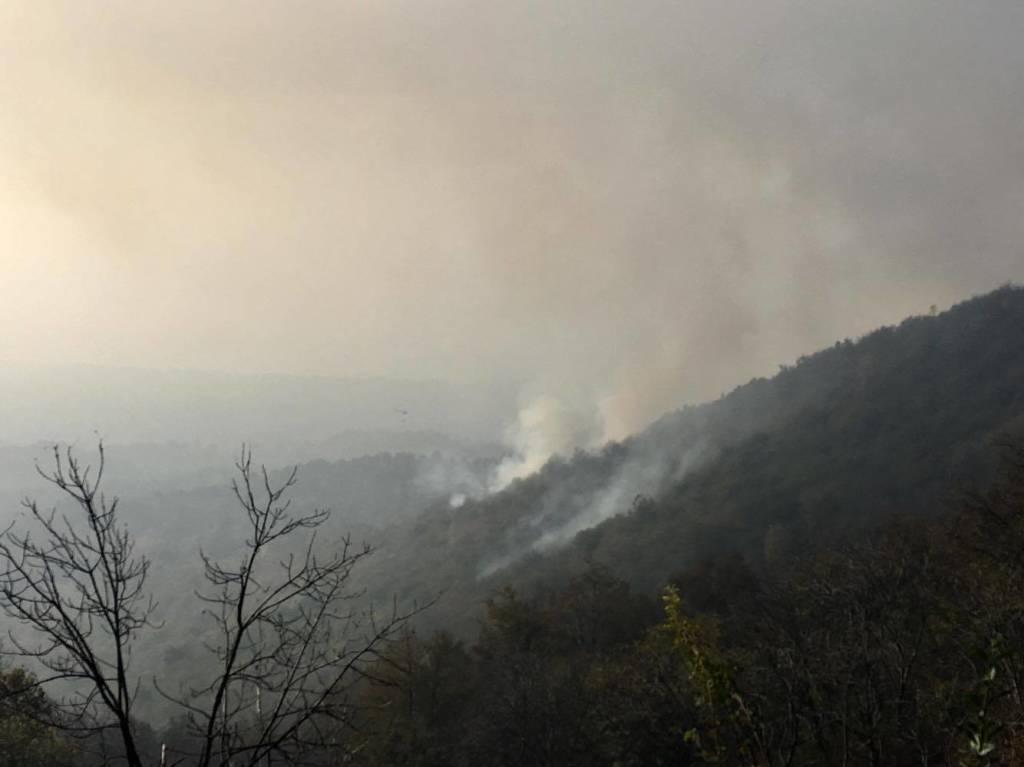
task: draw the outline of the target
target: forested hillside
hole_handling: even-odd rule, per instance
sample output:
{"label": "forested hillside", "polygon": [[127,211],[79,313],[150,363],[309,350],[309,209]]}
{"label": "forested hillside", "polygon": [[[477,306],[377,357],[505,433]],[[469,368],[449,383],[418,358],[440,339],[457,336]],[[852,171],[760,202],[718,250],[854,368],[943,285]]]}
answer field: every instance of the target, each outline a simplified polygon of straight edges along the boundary
{"label": "forested hillside", "polygon": [[396,525],[381,538],[382,552],[370,566],[377,590],[403,594],[411,583],[420,599],[442,591],[446,594],[428,619],[469,628],[481,600],[499,585],[511,583],[527,588],[560,584],[594,562],[648,593],[676,572],[711,556],[735,551],[755,568],[811,545],[821,545],[898,516],[938,516],[948,511],[948,496],[964,482],[983,483],[992,476],[992,440],[1024,427],[1024,289],[1007,287],[960,304],[937,316],[916,317],[800,359],[769,380],[756,379],[717,401],[669,414],[630,440],[547,464],[538,474],[514,483],[505,491],[454,509],[440,503],[415,520]]}
{"label": "forested hillside", "polygon": [[618,765],[724,765],[764,767],[815,765],[1011,767],[1024,759],[1024,709],[1019,692],[1024,661],[1020,590],[1024,525],[1024,447],[999,450],[1004,472],[988,491],[958,497],[950,518],[894,522],[831,547],[811,547],[754,571],[738,557],[724,555],[677,574],[657,598],[635,590],[601,566],[591,567],[558,588],[528,597],[506,588],[488,600],[474,641],[462,643],[446,633],[410,634],[373,668],[362,698],[366,733],[354,761],[362,765]]}
{"label": "forested hillside", "polygon": [[[803,358],[771,379],[756,379],[716,401],[670,413],[630,440],[552,460],[537,473],[488,495],[498,458],[486,451],[387,455],[302,464],[293,488],[287,471],[270,471],[260,483],[289,490],[280,514],[309,513],[318,538],[283,538],[267,570],[245,570],[257,579],[297,561],[329,561],[339,550],[360,552],[343,574],[344,619],[371,617],[323,640],[361,648],[314,727],[318,750],[360,765],[685,764],[1014,764],[1022,751],[1019,577],[1024,477],[1024,289],[1007,287],[934,316],[917,317]],[[154,762],[162,742],[182,756],[203,740],[152,683],[153,676],[180,688],[219,674],[217,641],[233,631],[195,601],[209,576],[198,555],[244,564],[260,525],[225,485],[174,489],[170,474],[157,492],[127,497],[132,542],[150,558],[149,585],[159,618],[132,647],[137,746]],[[9,707],[0,709],[0,746],[44,764],[103,764],[50,726],[66,710],[33,688],[30,699],[15,689],[32,678],[17,666],[0,671]],[[233,709],[207,718],[231,717],[240,729],[215,736],[245,752],[261,697],[278,684],[250,671],[269,660],[302,661],[299,655],[257,654],[231,680]],[[266,626],[305,645],[289,626],[310,616],[302,600],[268,619]],[[378,613],[361,613],[368,599],[395,609],[385,634],[374,635]],[[305,750],[306,724],[289,735],[289,754]],[[85,746],[119,749],[95,732]],[[218,583],[227,595],[241,577],[228,574]],[[427,606],[410,620],[401,605]],[[328,519],[310,510],[326,505],[336,512]],[[9,579],[6,600],[24,593]],[[357,548],[341,548],[347,532]]]}

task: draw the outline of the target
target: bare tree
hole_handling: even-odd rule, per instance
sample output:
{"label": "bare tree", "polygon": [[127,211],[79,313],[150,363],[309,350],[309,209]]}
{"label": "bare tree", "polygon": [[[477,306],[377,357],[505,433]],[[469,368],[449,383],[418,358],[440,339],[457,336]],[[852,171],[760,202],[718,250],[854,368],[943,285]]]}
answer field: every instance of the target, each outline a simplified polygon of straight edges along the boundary
{"label": "bare tree", "polygon": [[[171,753],[199,767],[311,763],[327,750],[343,748],[342,737],[354,714],[348,690],[361,678],[362,668],[402,628],[416,609],[401,613],[395,604],[384,617],[358,605],[361,593],[350,588],[351,570],[372,551],[368,545],[355,547],[347,537],[335,546],[321,546],[316,536],[329,512],[292,513],[287,495],[296,482],[295,470],[275,485],[265,468],[254,469],[250,452],[243,449],[233,490],[246,519],[246,535],[238,562],[228,565],[200,551],[207,588],[195,594],[210,622],[205,647],[214,655],[216,670],[208,681],[173,694],[153,680],[159,692],[184,710],[193,748],[171,746]],[[63,679],[79,683],[75,692],[58,699],[59,726],[85,732],[116,729],[123,744],[124,760],[132,767],[143,765],[131,712],[139,682],[130,665],[132,647],[145,628],[153,626],[154,605],[145,588],[150,561],[135,554],[133,537],[117,518],[118,502],[97,494],[105,460],[101,444],[96,478],[71,453],[54,450],[54,471],[39,473],[78,505],[77,517],[43,511],[31,500],[24,501],[40,537],[9,527],[0,537],[0,609],[27,628],[29,636],[10,634],[15,654],[37,660],[48,672],[35,682],[43,688]]]}
{"label": "bare tree", "polygon": [[[276,759],[292,765],[329,747],[339,747],[338,736],[352,720],[352,704],[346,692],[361,675],[362,667],[410,618],[393,607],[382,619],[371,610],[353,608],[353,600],[361,594],[350,591],[348,583],[353,566],[372,552],[370,546],[353,547],[348,537],[319,557],[315,530],[328,518],[325,510],[293,515],[285,496],[296,480],[295,470],[280,484],[274,484],[263,467],[254,472],[250,453],[243,452],[233,490],[248,522],[245,556],[235,565],[225,565],[202,553],[204,572],[210,591],[198,595],[215,623],[217,642],[208,646],[216,656],[220,672],[206,685],[188,690],[187,696],[169,696],[187,710],[190,727],[200,744],[197,765],[267,765]],[[301,530],[312,531],[298,552],[289,546]]]}
{"label": "bare tree", "polygon": [[5,614],[30,630],[19,635],[8,631],[13,655],[36,660],[45,671],[33,683],[44,688],[66,679],[76,683],[74,692],[58,700],[53,724],[82,733],[117,728],[123,744],[125,759],[133,767],[141,763],[130,713],[139,683],[131,676],[130,661],[132,643],[143,629],[150,625],[155,606],[144,590],[150,561],[134,553],[134,542],[127,529],[117,522],[118,498],[108,500],[97,492],[106,462],[102,443],[95,478],[70,452],[53,448],[54,470],[39,470],[40,475],[73,500],[79,513],[73,517],[41,509],[33,499],[23,501],[39,537],[8,527],[0,537],[0,604]]}

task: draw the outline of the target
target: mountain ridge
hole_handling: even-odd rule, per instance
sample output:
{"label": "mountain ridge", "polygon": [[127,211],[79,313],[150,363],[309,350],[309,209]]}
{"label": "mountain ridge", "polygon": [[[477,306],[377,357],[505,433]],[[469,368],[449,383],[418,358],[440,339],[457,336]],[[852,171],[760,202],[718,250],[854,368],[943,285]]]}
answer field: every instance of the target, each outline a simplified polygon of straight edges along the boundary
{"label": "mountain ridge", "polygon": [[533,589],[559,583],[592,563],[603,564],[638,587],[650,589],[705,556],[733,551],[757,565],[769,557],[780,557],[806,539],[828,540],[898,515],[938,513],[959,482],[982,481],[991,474],[990,444],[999,434],[1018,432],[1024,424],[1024,289],[1010,285],[967,300],[936,316],[917,316],[805,356],[770,379],[754,379],[716,401],[667,413],[638,435],[600,449],[550,461],[536,474],[517,481],[501,492],[454,509],[438,505],[386,532],[371,580],[379,593],[399,593],[401,582],[417,584],[413,594],[421,599],[445,592],[438,612],[443,622],[464,625],[485,595],[503,582]]}

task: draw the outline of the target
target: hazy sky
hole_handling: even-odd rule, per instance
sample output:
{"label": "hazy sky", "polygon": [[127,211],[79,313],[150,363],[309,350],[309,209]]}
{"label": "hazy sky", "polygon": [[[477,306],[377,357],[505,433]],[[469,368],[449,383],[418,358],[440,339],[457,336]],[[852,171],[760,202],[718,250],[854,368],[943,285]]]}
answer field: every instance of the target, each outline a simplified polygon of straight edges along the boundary
{"label": "hazy sky", "polygon": [[82,361],[154,367],[474,379],[513,376],[539,392],[585,391],[608,401],[609,432],[627,429],[667,407],[710,396],[827,343],[1024,277],[1024,4],[1017,0],[865,0],[436,2],[194,1],[57,2],[0,0],[0,359],[16,362]]}

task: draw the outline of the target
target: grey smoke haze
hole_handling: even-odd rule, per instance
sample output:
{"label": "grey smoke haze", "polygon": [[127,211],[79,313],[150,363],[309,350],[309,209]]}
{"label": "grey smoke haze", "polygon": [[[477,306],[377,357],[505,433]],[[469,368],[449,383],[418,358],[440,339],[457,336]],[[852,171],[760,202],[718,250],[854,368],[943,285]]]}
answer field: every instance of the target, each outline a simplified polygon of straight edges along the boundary
{"label": "grey smoke haze", "polygon": [[[601,437],[622,437],[669,407],[704,399],[817,347],[1023,276],[1024,182],[1024,5],[1015,1],[799,2],[394,2],[11,2],[0,7],[0,265],[0,358],[15,363],[83,362],[216,370],[524,382],[524,410],[561,396],[570,412],[598,411]],[[593,441],[585,417],[578,440]]]}
{"label": "grey smoke haze", "polygon": [[507,386],[471,386],[438,381],[238,374],[179,370],[162,371],[116,367],[74,366],[43,367],[32,369],[0,368],[0,445],[45,442],[95,442],[97,434],[114,443],[164,441],[225,446],[232,455],[241,443],[249,443],[267,461],[288,463],[316,458],[342,458],[395,450],[465,452],[460,441],[483,442],[500,433],[503,422],[515,408],[515,392]]}

